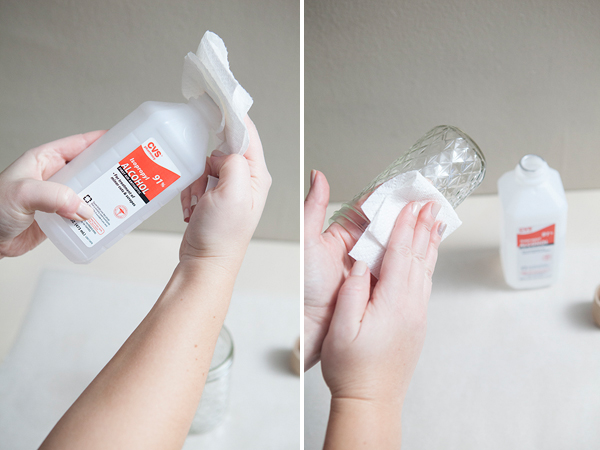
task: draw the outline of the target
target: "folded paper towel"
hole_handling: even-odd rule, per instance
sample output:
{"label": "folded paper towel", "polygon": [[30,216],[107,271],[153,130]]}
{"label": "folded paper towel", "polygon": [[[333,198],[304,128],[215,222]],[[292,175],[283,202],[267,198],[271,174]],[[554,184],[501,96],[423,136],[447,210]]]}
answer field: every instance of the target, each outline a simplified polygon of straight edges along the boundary
{"label": "folded paper towel", "polygon": [[378,278],[384,254],[388,244],[397,217],[406,204],[413,201],[418,203],[422,206],[428,202],[435,201],[442,206],[436,218],[447,225],[442,241],[462,224],[458,216],[446,198],[418,171],[410,171],[399,175],[387,181],[377,188],[361,206],[362,210],[370,220],[370,224],[349,253],[354,259],[366,262],[372,274]]}
{"label": "folded paper towel", "polygon": [[207,31],[202,38],[196,54],[190,52],[185,58],[182,79],[182,92],[185,98],[189,99],[207,93],[221,110],[222,117],[220,127],[215,131],[218,142],[217,148],[225,154],[244,154],[249,144],[249,134],[245,124],[244,119],[253,102],[252,98],[237,81],[230,70],[227,55],[227,50],[221,38],[214,33]]}

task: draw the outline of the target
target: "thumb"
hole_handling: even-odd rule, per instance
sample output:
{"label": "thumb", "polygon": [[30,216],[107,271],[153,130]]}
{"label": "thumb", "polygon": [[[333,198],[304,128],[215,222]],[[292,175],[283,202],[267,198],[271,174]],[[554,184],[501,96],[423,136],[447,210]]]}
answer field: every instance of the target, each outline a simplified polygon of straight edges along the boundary
{"label": "thumb", "polygon": [[344,282],[339,291],[334,313],[331,321],[330,328],[335,334],[340,335],[349,340],[355,339],[358,334],[370,296],[370,273],[365,262],[361,261],[356,261],[349,275]]}
{"label": "thumb", "polygon": [[209,174],[220,179],[218,180],[217,189],[224,185],[233,186],[237,189],[242,189],[249,190],[250,182],[250,171],[247,160],[242,155],[234,154],[226,155],[219,151],[214,151],[209,160],[210,167]]}
{"label": "thumb", "polygon": [[38,210],[43,212],[52,213],[56,213],[65,218],[81,221],[89,219],[93,216],[93,209],[88,205],[70,188],[59,183],[30,179],[22,180],[17,190],[15,201],[20,208],[26,213],[31,214]]}
{"label": "thumb", "polygon": [[311,184],[309,192],[304,203],[304,227],[305,243],[309,243],[320,236],[326,216],[326,210],[329,200],[329,186],[327,181],[325,175],[315,170],[311,172]]}

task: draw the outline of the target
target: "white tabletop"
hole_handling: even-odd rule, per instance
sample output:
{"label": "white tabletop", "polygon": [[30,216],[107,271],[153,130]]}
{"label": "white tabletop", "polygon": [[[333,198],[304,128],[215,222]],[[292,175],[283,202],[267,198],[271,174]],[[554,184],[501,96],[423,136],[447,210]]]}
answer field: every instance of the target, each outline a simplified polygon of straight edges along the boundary
{"label": "white tabletop", "polygon": [[[139,322],[163,288],[176,264],[180,235],[160,233],[133,232],[90,265],[73,265],[49,241],[23,257],[0,260],[0,353],[5,359],[0,368],[0,449],[36,448],[50,428]],[[236,284],[226,324],[233,336],[236,349],[232,374],[230,413],[224,424],[210,433],[189,438],[184,448],[237,449],[298,449],[300,436],[299,417],[299,378],[290,372],[288,364],[289,353],[299,333],[299,247],[296,243],[252,241]],[[135,264],[131,264],[131,254],[137,255]]]}
{"label": "white tabletop", "polygon": [[[442,244],[428,311],[428,332],[424,348],[410,387],[403,411],[403,449],[474,450],[600,448],[600,329],[594,326],[591,314],[591,304],[595,287],[600,283],[600,234],[597,230],[600,219],[600,191],[576,191],[568,193],[569,211],[565,272],[561,282],[549,288],[521,291],[511,289],[504,282],[498,254],[499,230],[499,202],[496,196],[469,197],[457,210],[464,224]],[[305,373],[305,448],[312,450],[322,447],[329,407],[330,395],[321,375],[320,365]]]}

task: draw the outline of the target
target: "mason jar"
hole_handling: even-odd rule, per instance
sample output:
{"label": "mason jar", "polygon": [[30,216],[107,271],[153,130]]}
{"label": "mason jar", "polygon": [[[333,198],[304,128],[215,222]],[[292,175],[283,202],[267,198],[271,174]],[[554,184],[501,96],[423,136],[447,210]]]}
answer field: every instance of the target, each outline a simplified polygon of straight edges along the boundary
{"label": "mason jar", "polygon": [[434,185],[455,208],[475,190],[481,183],[485,175],[486,167],[485,157],[476,143],[465,133],[456,127],[445,125],[441,125],[432,129],[417,141],[408,152],[397,159],[381,173],[364,189],[349,202],[344,204],[332,217],[330,222],[336,222],[342,226],[357,240],[371,223],[360,207],[366,200],[380,185],[402,173],[417,170]]}
{"label": "mason jar", "polygon": [[215,349],[200,402],[188,433],[193,434],[205,433],[213,429],[223,422],[227,415],[229,403],[230,381],[230,374],[233,361],[234,351],[233,341],[231,335],[224,325],[220,332]]}

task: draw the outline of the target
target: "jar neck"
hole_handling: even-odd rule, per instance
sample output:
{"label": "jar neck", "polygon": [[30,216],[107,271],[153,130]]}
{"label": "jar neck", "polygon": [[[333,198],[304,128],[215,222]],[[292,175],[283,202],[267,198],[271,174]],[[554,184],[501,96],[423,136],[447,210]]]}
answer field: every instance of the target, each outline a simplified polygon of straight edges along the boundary
{"label": "jar neck", "polygon": [[336,211],[330,220],[330,224],[335,222],[341,226],[352,236],[356,242],[366,230],[370,223],[370,221],[362,211],[362,209],[358,205],[350,203],[344,203],[340,210]]}

